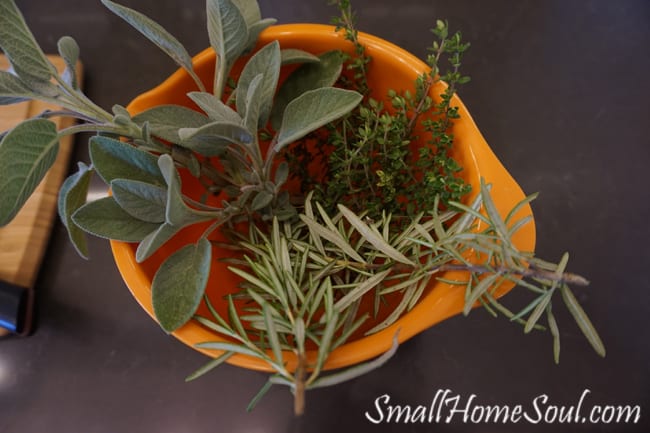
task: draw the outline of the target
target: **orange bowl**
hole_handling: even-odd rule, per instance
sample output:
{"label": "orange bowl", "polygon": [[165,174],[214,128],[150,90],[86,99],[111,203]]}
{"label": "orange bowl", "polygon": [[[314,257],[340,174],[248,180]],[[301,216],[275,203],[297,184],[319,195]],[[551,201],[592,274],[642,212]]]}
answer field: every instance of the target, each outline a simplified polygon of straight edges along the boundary
{"label": "orange bowl", "polygon": [[[328,370],[353,365],[377,356],[390,349],[395,332],[399,329],[399,341],[402,342],[443,320],[460,313],[464,304],[464,288],[433,280],[430,286],[415,307],[389,327],[369,336],[361,336],[335,349],[324,366]],[[452,132],[455,138],[454,156],[463,168],[462,175],[474,188],[465,201],[471,201],[479,191],[481,178],[492,185],[491,193],[498,210],[504,214],[525,197],[522,190],[493,153],[479,131],[466,108],[458,97],[454,97],[453,104],[459,107],[460,119],[455,121]],[[373,60],[368,77],[375,98],[383,99],[389,90],[412,90],[416,77],[429,69],[426,64],[411,54],[386,41],[362,32],[359,37]],[[151,282],[156,271],[165,258],[185,244],[196,241],[202,232],[202,227],[191,227],[181,231],[150,258],[142,263],[137,263],[135,257],[136,245],[117,241],[110,242],[118,269],[132,294],[149,315],[154,318],[151,297]],[[283,48],[297,48],[317,54],[334,49],[351,52],[351,44],[331,26],[308,24],[292,24],[271,27],[261,34],[258,47],[277,39]],[[154,106],[164,104],[176,104],[195,107],[185,94],[198,89],[185,71],[179,70],[157,87],[137,97],[128,107],[132,115]],[[212,270],[206,293],[219,312],[226,313],[225,295],[236,292],[240,280],[218,259],[229,256],[229,251],[214,248]],[[209,341],[227,341],[224,337],[209,330],[193,320],[173,333],[176,338],[194,348],[197,343]],[[214,52],[209,48],[193,58],[195,70],[207,87],[211,86],[215,60]],[[514,243],[520,251],[533,251],[535,242],[535,228],[532,220],[513,237]],[[270,367],[262,361],[245,355],[233,355],[228,363],[255,370],[271,371]],[[296,356],[290,352],[285,352],[283,356],[289,370],[296,368]],[[513,284],[503,284],[495,295],[501,296],[512,288]],[[444,275],[445,279],[462,279],[462,273],[449,272]],[[516,215],[520,218],[532,214],[530,207],[526,206]],[[308,363],[316,359],[316,349],[307,353]],[[432,97],[436,98],[442,92],[440,87],[432,90]],[[210,356],[217,356],[219,352],[200,350]],[[199,313],[206,311],[206,307],[201,305]],[[194,187],[186,182],[184,188]]]}

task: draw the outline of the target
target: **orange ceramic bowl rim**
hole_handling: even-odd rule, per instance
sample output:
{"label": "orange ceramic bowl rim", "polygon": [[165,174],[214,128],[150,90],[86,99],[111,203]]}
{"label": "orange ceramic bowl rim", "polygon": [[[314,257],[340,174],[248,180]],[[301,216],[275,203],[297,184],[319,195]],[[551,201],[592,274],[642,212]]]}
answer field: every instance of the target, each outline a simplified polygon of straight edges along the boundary
{"label": "orange ceramic bowl rim", "polygon": [[[347,343],[334,350],[326,362],[325,369],[340,368],[360,363],[386,352],[390,348],[397,330],[400,343],[438,323],[461,312],[464,304],[464,288],[437,281],[412,309],[390,326],[376,333]],[[461,100],[456,96],[453,103],[459,107],[460,119],[456,121],[453,130],[456,148],[462,157],[464,170],[469,171],[473,190],[468,200],[477,195],[481,177],[492,186],[491,194],[498,209],[503,214],[525,197],[522,190],[491,150]],[[330,49],[350,49],[349,43],[331,26],[315,24],[289,24],[270,27],[260,35],[260,46],[278,39],[283,48],[298,47],[317,54]],[[386,67],[377,68],[390,78],[398,71],[413,82],[416,77],[430,68],[418,58],[389,42],[371,35],[360,33],[360,39],[375,64],[381,64]],[[145,273],[135,259],[135,248],[133,244],[111,240],[111,247],[117,267],[130,291],[146,312],[155,320],[151,298],[151,275]],[[178,93],[177,88],[183,81],[187,87],[188,77],[184,70],[178,70],[157,87],[137,97],[127,108],[134,114],[164,102],[166,94],[171,91]],[[194,321],[190,321],[172,334],[187,345],[213,357],[218,356],[220,352],[195,348],[196,344],[208,341],[228,341]],[[532,219],[512,238],[515,244],[521,251],[533,251],[535,243],[535,227]],[[272,371],[268,364],[256,358],[237,354],[227,360],[231,364],[250,369],[264,371]],[[210,48],[194,57],[193,62],[197,71],[214,66],[215,54]],[[294,370],[296,363],[295,354],[284,351],[283,356],[289,370]],[[532,215],[531,207],[525,205],[516,217]],[[502,295],[512,288],[511,284],[500,288],[498,294]],[[308,362],[315,360],[316,351],[310,351],[307,355]],[[447,273],[444,277],[454,279],[454,273]],[[392,80],[387,86],[383,91],[392,88]],[[194,90],[186,88],[183,92]]]}

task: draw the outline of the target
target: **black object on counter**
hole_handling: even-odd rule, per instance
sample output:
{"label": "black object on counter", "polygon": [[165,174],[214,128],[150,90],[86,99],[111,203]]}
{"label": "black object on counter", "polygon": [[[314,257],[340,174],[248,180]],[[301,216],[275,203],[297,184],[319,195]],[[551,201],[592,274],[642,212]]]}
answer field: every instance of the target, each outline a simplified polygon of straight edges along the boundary
{"label": "black object on counter", "polygon": [[2,281],[0,281],[0,327],[8,330],[15,334],[25,335],[29,334],[31,328],[33,304],[33,290],[18,286]]}

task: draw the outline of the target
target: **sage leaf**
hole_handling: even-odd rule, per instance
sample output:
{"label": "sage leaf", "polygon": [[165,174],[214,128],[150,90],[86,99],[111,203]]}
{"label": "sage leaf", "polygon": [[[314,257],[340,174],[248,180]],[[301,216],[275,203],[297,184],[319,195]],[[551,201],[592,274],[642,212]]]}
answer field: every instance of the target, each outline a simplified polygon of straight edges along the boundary
{"label": "sage leaf", "polygon": [[55,70],[35,40],[33,35],[27,26],[23,16],[13,0],[0,0],[0,46],[8,58],[16,74],[27,83],[36,82],[48,82],[55,73]]}
{"label": "sage leaf", "polygon": [[39,96],[32,91],[30,87],[28,86],[15,75],[6,71],[0,71],[0,105],[7,105],[16,103],[31,99],[35,99]]}
{"label": "sage leaf", "polygon": [[89,146],[90,157],[94,168],[106,184],[110,184],[114,179],[127,179],[145,182],[157,185],[165,185],[165,180],[158,166],[157,157],[151,154],[124,142],[103,136],[95,136],[90,139]]}
{"label": "sage leaf", "polygon": [[58,212],[63,224],[66,228],[70,239],[78,254],[84,258],[88,258],[87,238],[84,231],[79,228],[72,220],[72,214],[85,204],[89,187],[90,181],[93,171],[85,164],[79,161],[78,166],[79,168],[77,172],[67,178],[63,183],[59,191],[58,200]]}
{"label": "sage leaf", "polygon": [[262,19],[262,17],[258,2],[257,0],[232,0],[232,2],[238,9],[245,22],[247,27],[249,27]]}
{"label": "sage leaf", "polygon": [[118,104],[114,104],[112,108],[113,115],[113,122],[118,125],[128,126],[133,123],[131,115],[126,108]]}
{"label": "sage leaf", "polygon": [[282,148],[324,125],[348,113],[360,103],[363,97],[358,92],[336,88],[320,88],[306,92],[292,101],[288,104],[283,115],[282,122],[275,147],[275,151],[280,151]]}
{"label": "sage leaf", "polygon": [[138,242],[145,238],[149,233],[157,229],[157,224],[144,221],[135,218],[122,209],[113,197],[106,197],[86,204],[79,208],[72,216],[72,221],[83,230],[98,237],[126,242]]}
{"label": "sage leaf", "polygon": [[594,349],[601,357],[605,357],[606,351],[604,344],[590,320],[568,286],[564,284],[560,286],[563,299],[569,311],[585,336]]}
{"label": "sage leaf", "polygon": [[263,74],[257,74],[249,84],[245,105],[246,109],[244,120],[244,125],[249,132],[255,137],[258,129],[258,124],[260,123],[261,97],[262,89],[260,85],[263,79]]}
{"label": "sage leaf", "polygon": [[306,63],[297,68],[283,83],[276,96],[271,116],[271,121],[273,128],[277,130],[281,127],[282,116],[287,105],[293,100],[307,91],[325,87],[330,87],[334,85],[341,74],[343,62],[343,54],[339,51],[330,51],[320,55],[317,62]]}
{"label": "sage leaf", "polygon": [[160,25],[148,17],[141,13],[127,7],[120,5],[108,0],[101,0],[106,7],[133,27],[161,49],[180,66],[185,69],[195,82],[200,90],[204,90],[204,86],[193,69],[191,57],[180,42]]}
{"label": "sage leaf", "polygon": [[213,89],[213,93],[219,98],[222,96],[228,72],[233,62],[245,50],[248,39],[248,29],[244,18],[238,7],[234,5],[231,0],[206,0],[206,9],[208,32],[210,43],[216,54],[216,64]]}
{"label": "sage leaf", "polygon": [[23,122],[8,132],[0,142],[0,205],[0,226],[4,226],[13,219],[36,188],[56,159],[59,147],[59,139],[54,122],[44,119],[30,119]]}
{"label": "sage leaf", "polygon": [[178,232],[180,231],[181,227],[172,226],[166,223],[163,223],[154,231],[148,234],[139,244],[136,250],[136,262],[141,263],[147,259]]}
{"label": "sage leaf", "polygon": [[76,66],[79,56],[80,49],[76,41],[71,36],[65,36],[60,38],[57,44],[59,54],[63,59],[66,66],[62,74],[62,79],[74,89],[78,89],[78,84],[76,74]]}
{"label": "sage leaf", "polygon": [[289,165],[286,161],[282,161],[278,166],[275,173],[274,182],[277,187],[283,185],[287,180],[289,176]]}
{"label": "sage leaf", "polygon": [[216,216],[212,213],[193,209],[188,206],[183,199],[181,191],[181,183],[172,158],[168,155],[161,155],[158,160],[158,164],[167,184],[167,196],[165,214],[165,221],[170,225],[176,227],[183,227],[208,220]]}
{"label": "sage leaf", "polygon": [[211,46],[214,48],[221,61],[225,61],[226,65],[230,65],[239,57],[246,47],[246,43],[248,39],[248,28],[246,21],[239,8],[230,0],[207,0],[206,4],[208,20],[208,32]]}
{"label": "sage leaf", "polygon": [[180,144],[181,140],[178,134],[179,128],[198,128],[209,123],[209,119],[204,115],[194,110],[182,106],[174,105],[159,105],[133,116],[133,120],[136,124],[141,125],[145,122],[148,122],[151,134],[165,140],[176,144]]}
{"label": "sage leaf", "polygon": [[198,153],[205,156],[218,156],[222,154],[226,146],[232,143],[237,144],[249,144],[253,141],[253,137],[246,128],[236,123],[225,121],[216,121],[205,125],[199,128],[181,128],[178,132],[181,139],[181,145]]}
{"label": "sage leaf", "polygon": [[275,24],[278,20],[271,18],[266,18],[249,25],[248,30],[248,39],[244,53],[251,51],[255,46],[261,32],[267,28]]}
{"label": "sage leaf", "polygon": [[242,119],[237,112],[225,104],[218,98],[212,94],[205,92],[188,92],[188,97],[198,105],[200,109],[204,111],[209,118],[214,121],[225,121],[233,123],[240,123]]}
{"label": "sage leaf", "polygon": [[263,209],[271,203],[274,197],[274,195],[266,190],[262,190],[257,193],[253,199],[251,203],[251,210],[256,211]]}
{"label": "sage leaf", "polygon": [[259,120],[258,124],[260,127],[264,126],[269,118],[279,77],[281,62],[280,49],[278,41],[273,41],[262,48],[250,58],[242,70],[236,90],[236,104],[238,113],[243,116],[246,112],[246,104],[249,87],[258,74],[263,74],[263,78],[260,84],[259,111]]}
{"label": "sage leaf", "polygon": [[412,266],[415,266],[415,263],[409,259],[387,242],[377,230],[363,222],[355,213],[344,206],[339,204],[338,209],[350,224],[356,229],[363,238],[388,257],[397,262]]}
{"label": "sage leaf", "polygon": [[168,257],[162,264],[154,276],[152,283],[152,301],[154,313],[162,328],[169,333],[179,328],[192,318],[198,307],[204,294],[211,268],[211,254],[212,250],[210,242],[202,237],[196,244],[190,244],[183,247]]}
{"label": "sage leaf", "polygon": [[301,63],[316,63],[320,62],[320,58],[313,54],[303,50],[290,48],[281,50],[281,62],[283,66],[292,64]]}
{"label": "sage leaf", "polygon": [[123,209],[132,216],[143,221],[155,223],[161,223],[165,221],[165,214],[167,195],[167,189],[140,181],[136,181],[128,179],[115,179],[110,184],[113,197],[120,206]]}

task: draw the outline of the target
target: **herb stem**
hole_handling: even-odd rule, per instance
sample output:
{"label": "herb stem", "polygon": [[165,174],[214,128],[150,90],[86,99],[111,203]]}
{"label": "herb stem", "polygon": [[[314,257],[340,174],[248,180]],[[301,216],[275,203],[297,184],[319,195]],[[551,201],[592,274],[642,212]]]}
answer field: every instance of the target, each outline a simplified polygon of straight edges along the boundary
{"label": "herb stem", "polygon": [[553,272],[537,268],[532,265],[528,268],[524,269],[518,269],[506,266],[491,267],[478,265],[459,264],[447,263],[435,267],[427,271],[431,274],[448,271],[466,271],[478,274],[494,274],[494,273],[519,275],[523,277],[538,278],[552,281],[559,284],[570,284],[580,286],[587,286],[590,284],[587,279],[577,274],[566,272],[560,274]]}
{"label": "herb stem", "polygon": [[306,379],[307,367],[307,360],[304,352],[298,353],[298,362],[295,373],[294,378],[295,387],[294,392],[294,416],[300,416],[304,414],[305,404]]}
{"label": "herb stem", "polygon": [[112,121],[112,116],[92,101],[83,93],[75,89],[71,86],[57,74],[54,74],[54,76],[57,81],[66,93],[69,96],[82,105],[77,107],[78,108],[84,107],[88,109],[98,117],[96,118],[103,121],[108,122]]}
{"label": "herb stem", "polygon": [[84,124],[76,125],[63,129],[58,132],[59,136],[71,135],[84,132],[103,132],[112,133],[117,135],[121,135],[128,136],[129,132],[125,131],[124,128],[110,124],[96,124],[86,123]]}

